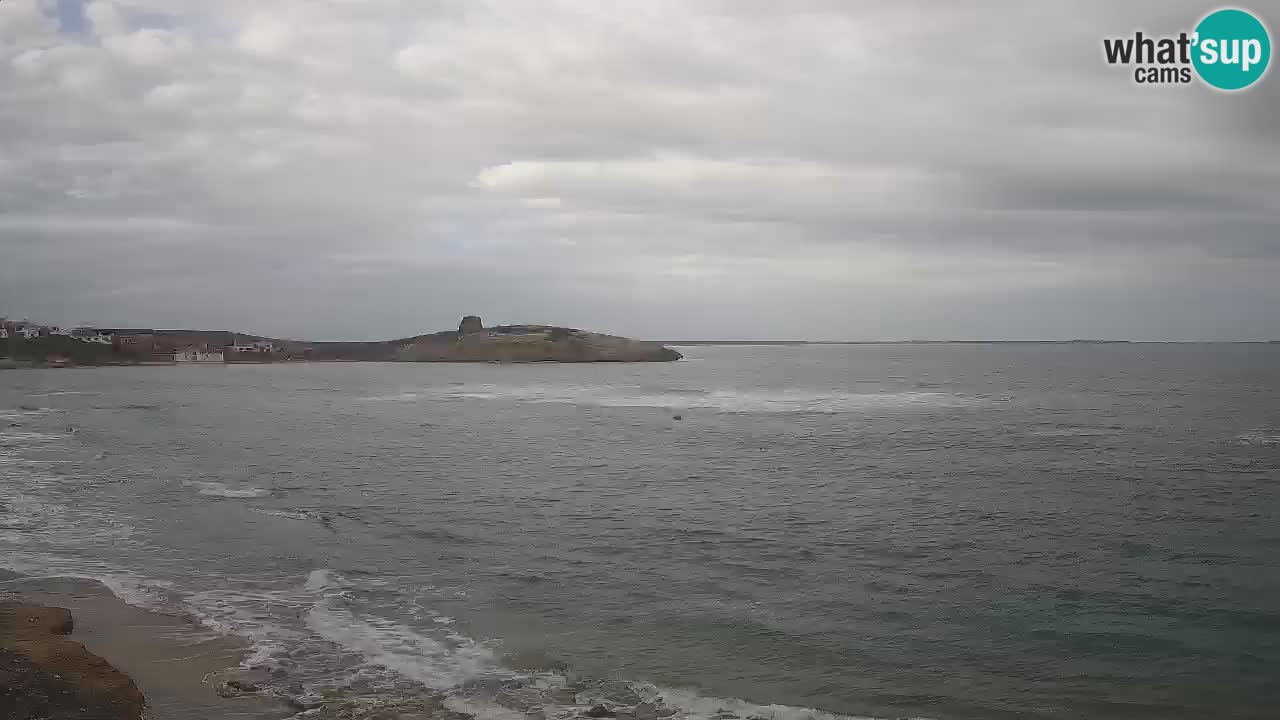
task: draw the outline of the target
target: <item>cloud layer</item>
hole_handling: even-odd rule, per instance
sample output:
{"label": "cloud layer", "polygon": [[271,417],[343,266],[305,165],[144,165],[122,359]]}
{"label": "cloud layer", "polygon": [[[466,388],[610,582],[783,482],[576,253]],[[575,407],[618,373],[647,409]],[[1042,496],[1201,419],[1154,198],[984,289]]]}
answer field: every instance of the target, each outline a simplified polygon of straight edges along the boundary
{"label": "cloud layer", "polygon": [[[549,321],[650,337],[887,339],[1120,337],[1156,339],[1265,339],[1280,335],[1280,80],[1232,96],[1193,86],[1144,87],[1101,60],[1102,37],[1185,30],[1212,7],[1194,3],[1122,4],[986,3],[981,10],[936,3],[654,1],[632,3],[375,0],[92,0],[0,0],[0,312],[59,322],[233,328],[292,337],[372,340],[450,326],[464,312],[492,321]],[[1254,6],[1264,20],[1280,18],[1280,7]]]}

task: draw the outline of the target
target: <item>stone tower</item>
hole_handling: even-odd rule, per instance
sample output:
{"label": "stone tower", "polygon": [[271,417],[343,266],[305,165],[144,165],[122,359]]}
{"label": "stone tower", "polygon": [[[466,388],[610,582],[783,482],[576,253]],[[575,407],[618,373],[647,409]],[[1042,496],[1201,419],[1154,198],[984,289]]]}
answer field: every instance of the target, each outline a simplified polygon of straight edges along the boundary
{"label": "stone tower", "polygon": [[483,332],[484,328],[481,318],[478,316],[464,316],[459,325],[459,334],[464,335]]}

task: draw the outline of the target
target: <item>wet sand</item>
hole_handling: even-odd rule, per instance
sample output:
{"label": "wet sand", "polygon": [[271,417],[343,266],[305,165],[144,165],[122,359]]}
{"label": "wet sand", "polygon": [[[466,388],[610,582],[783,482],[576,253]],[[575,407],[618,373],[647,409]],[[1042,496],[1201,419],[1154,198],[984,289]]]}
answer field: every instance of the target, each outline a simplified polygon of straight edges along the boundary
{"label": "wet sand", "polygon": [[[237,697],[222,697],[218,690],[226,681],[239,679],[238,666],[248,650],[242,641],[217,635],[187,618],[172,616],[127,605],[99,583],[84,580],[19,578],[0,578],[0,603],[11,607],[10,615],[33,625],[46,619],[57,626],[60,607],[70,611],[74,630],[59,641],[81,644],[89,652],[106,661],[87,675],[107,677],[107,681],[88,680],[92,684],[119,685],[118,678],[111,678],[111,667],[130,678],[146,699],[145,719],[159,720],[276,720],[299,712],[274,699],[247,692]],[[74,672],[61,678],[58,662],[37,649],[32,657],[30,642],[20,648],[22,634],[0,622],[0,648],[14,656],[4,658],[14,667],[28,658],[35,663],[24,676],[45,684],[61,697],[65,687],[54,685],[78,674]],[[103,705],[96,715],[81,714],[77,716],[130,719],[128,702]],[[127,696],[129,692],[116,688],[115,698]]]}

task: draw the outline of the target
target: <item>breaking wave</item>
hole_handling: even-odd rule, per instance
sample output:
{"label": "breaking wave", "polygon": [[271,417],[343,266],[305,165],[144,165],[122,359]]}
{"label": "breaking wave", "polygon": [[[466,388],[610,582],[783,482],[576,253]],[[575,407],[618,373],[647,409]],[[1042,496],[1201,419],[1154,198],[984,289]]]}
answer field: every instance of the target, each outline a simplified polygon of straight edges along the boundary
{"label": "breaking wave", "polygon": [[798,391],[772,392],[746,392],[727,390],[666,389],[651,392],[639,387],[588,386],[508,387],[493,385],[453,387],[441,393],[444,398],[464,400],[505,400],[536,403],[558,403],[621,408],[631,407],[682,410],[704,410],[728,414],[761,414],[806,413],[833,414],[876,410],[945,408],[977,404],[981,399],[942,392],[917,392],[871,393]]}
{"label": "breaking wave", "polygon": [[183,487],[193,487],[198,489],[198,494],[204,496],[234,499],[240,499],[264,497],[272,493],[268,490],[251,486],[231,488],[220,482],[212,481],[182,481]]}
{"label": "breaking wave", "polygon": [[1235,439],[1242,444],[1261,445],[1273,445],[1280,444],[1280,432],[1259,430],[1255,430],[1238,435]]}

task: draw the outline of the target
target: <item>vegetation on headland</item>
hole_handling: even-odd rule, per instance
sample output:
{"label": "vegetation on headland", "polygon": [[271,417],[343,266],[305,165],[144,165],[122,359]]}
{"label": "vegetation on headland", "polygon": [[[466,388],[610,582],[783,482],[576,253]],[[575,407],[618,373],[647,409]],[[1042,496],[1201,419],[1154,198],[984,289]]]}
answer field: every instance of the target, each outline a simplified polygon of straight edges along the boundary
{"label": "vegetation on headland", "polygon": [[565,327],[542,325],[510,325],[485,328],[477,317],[464,320],[457,333],[439,333],[403,340],[396,356],[396,360],[427,362],[474,362],[481,361],[511,363],[534,362],[653,362],[673,361],[681,358],[680,353],[659,344]]}
{"label": "vegetation on headland", "polygon": [[81,366],[137,364],[140,360],[136,356],[121,352],[109,345],[83,342],[67,336],[46,336],[29,339],[12,337],[0,340],[0,368],[29,367],[42,367],[47,365],[50,358],[65,358],[69,364]]}
{"label": "vegetation on headland", "polygon": [[485,327],[478,316],[467,316],[457,329],[387,341],[365,342],[309,342],[273,339],[222,331],[129,329],[119,330],[80,328],[69,334],[58,334],[55,328],[41,328],[39,337],[12,336],[0,340],[0,368],[162,364],[185,362],[257,363],[291,361],[528,362],[660,362],[678,360],[681,354],[661,344],[560,326],[523,324]]}

